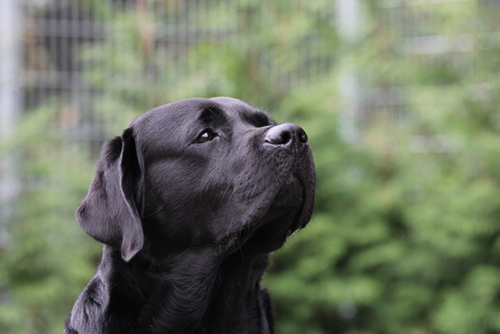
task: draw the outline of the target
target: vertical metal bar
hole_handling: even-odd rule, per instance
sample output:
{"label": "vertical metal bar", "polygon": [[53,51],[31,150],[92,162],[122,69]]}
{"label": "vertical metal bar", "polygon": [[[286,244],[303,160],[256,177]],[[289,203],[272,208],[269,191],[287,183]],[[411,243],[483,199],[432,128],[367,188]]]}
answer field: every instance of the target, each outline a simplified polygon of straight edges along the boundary
{"label": "vertical metal bar", "polygon": [[[21,12],[20,1],[16,0],[1,0],[0,5],[0,117],[0,142],[5,142],[13,135],[15,126],[21,110],[21,43],[22,39],[21,32]],[[8,225],[13,218],[15,213],[15,202],[19,192],[20,188],[19,180],[16,171],[16,159],[11,152],[2,151],[0,155],[0,248],[6,247],[8,242]]]}
{"label": "vertical metal bar", "polygon": [[337,0],[337,13],[338,31],[341,39],[344,45],[344,55],[339,76],[339,92],[342,102],[339,122],[340,128],[340,133],[343,139],[354,144],[362,144],[362,133],[359,124],[362,111],[362,95],[360,81],[355,69],[353,62],[353,48],[359,40],[362,29],[362,23],[360,0]]}

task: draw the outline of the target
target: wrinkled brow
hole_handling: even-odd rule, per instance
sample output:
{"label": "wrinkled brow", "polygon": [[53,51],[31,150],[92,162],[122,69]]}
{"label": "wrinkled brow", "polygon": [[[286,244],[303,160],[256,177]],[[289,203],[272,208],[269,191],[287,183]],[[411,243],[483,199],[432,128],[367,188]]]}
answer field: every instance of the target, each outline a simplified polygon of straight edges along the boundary
{"label": "wrinkled brow", "polygon": [[249,124],[257,127],[261,127],[270,125],[274,125],[275,123],[267,114],[263,112],[258,110],[253,110],[255,111],[244,111],[240,113],[240,116],[243,121]]}
{"label": "wrinkled brow", "polygon": [[227,122],[226,116],[224,112],[218,108],[216,107],[207,107],[203,109],[198,118],[199,123],[208,124],[218,123],[218,124]]}

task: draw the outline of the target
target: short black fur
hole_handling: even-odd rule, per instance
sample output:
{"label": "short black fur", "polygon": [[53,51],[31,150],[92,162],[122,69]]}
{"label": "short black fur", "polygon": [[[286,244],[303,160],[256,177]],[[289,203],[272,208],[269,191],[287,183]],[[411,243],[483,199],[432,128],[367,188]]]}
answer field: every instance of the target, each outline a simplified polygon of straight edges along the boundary
{"label": "short black fur", "polygon": [[[268,265],[269,253],[281,247],[288,236],[305,226],[310,218],[313,206],[315,177],[312,157],[308,144],[298,137],[304,131],[291,123],[278,125],[263,112],[239,100],[227,98],[185,100],[156,108],[135,119],[124,133],[105,144],[87,195],[77,209],[77,219],[84,231],[104,245],[101,261],[94,276],[80,295],[67,319],[65,328],[67,334],[104,333],[268,334],[275,332],[270,296],[261,285],[261,279]],[[195,139],[208,125],[215,135],[201,141]],[[278,143],[273,139],[282,134],[288,140]]]}

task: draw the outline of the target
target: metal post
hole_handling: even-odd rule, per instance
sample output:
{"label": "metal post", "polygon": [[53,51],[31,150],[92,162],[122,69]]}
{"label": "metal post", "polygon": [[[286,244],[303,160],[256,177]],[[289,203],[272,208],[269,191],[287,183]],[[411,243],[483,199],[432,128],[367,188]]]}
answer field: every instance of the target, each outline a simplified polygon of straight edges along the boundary
{"label": "metal post", "polygon": [[[0,143],[6,143],[14,132],[15,126],[21,110],[21,63],[22,59],[21,54],[22,50],[21,45],[22,41],[21,26],[21,1],[17,0],[0,0],[0,7],[0,126]],[[16,160],[12,152],[5,149],[5,145],[0,145],[0,189],[0,248],[6,247],[8,240],[8,226],[15,214],[15,202],[19,192],[20,187],[15,165]]]}
{"label": "metal post", "polygon": [[344,46],[342,50],[342,57],[340,65],[339,83],[339,92],[341,100],[341,109],[339,122],[340,128],[340,133],[343,139],[354,144],[362,144],[362,133],[359,124],[362,111],[362,95],[360,81],[353,63],[353,52],[354,47],[361,37],[363,24],[360,0],[337,0],[337,12],[338,31],[342,42]]}

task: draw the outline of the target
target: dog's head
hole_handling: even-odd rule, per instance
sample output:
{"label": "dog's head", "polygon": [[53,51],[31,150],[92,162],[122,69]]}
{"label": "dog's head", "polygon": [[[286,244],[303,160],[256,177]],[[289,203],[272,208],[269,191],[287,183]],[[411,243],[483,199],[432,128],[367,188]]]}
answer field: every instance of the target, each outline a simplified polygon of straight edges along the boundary
{"label": "dog's head", "polygon": [[289,123],[278,125],[265,113],[242,101],[230,98],[207,99],[188,99],[156,108],[135,119],[124,133],[105,144],[89,192],[78,208],[77,219],[84,230],[96,240],[120,250],[124,260],[129,261],[147,242],[149,249],[161,253],[175,252],[192,247],[210,247],[222,254],[232,252],[247,244],[258,252],[270,252],[280,247],[289,235],[308,224],[313,209],[315,177],[313,161],[306,134],[299,126]]}

